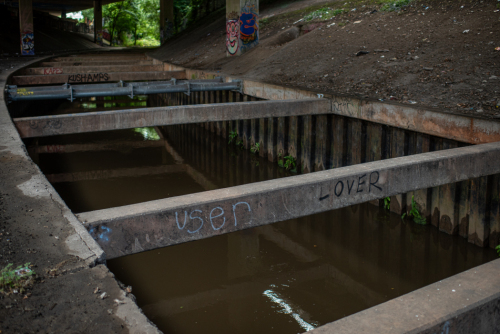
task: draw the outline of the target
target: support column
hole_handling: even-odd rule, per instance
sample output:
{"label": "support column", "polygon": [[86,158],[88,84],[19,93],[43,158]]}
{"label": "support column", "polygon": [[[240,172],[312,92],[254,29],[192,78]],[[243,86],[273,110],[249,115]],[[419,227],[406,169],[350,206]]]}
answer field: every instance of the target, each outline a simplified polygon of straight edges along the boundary
{"label": "support column", "polygon": [[103,37],[102,16],[102,4],[101,0],[95,0],[94,3],[94,41],[96,44],[103,45]]}
{"label": "support column", "polygon": [[64,7],[61,12],[61,19],[66,19],[67,15],[66,9]]}
{"label": "support column", "polygon": [[240,55],[257,45],[259,41],[259,28],[258,24],[259,18],[259,0],[226,0],[226,46],[227,56]]}
{"label": "support column", "polygon": [[160,0],[160,40],[161,44],[162,44],[173,35],[174,31],[174,0]]}
{"label": "support column", "polygon": [[34,48],[34,36],[33,17],[32,0],[19,0],[19,17],[20,27],[21,51],[21,55],[35,55]]}

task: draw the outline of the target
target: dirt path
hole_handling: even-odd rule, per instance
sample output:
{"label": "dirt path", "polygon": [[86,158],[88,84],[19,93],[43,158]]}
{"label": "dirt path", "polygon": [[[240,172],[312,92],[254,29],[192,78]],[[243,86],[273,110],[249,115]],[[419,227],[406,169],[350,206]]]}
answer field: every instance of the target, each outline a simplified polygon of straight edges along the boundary
{"label": "dirt path", "polygon": [[261,13],[277,13],[260,24],[260,46],[239,57],[226,57],[225,44],[224,17],[209,25],[173,40],[155,53],[160,58],[189,68],[204,69],[274,83],[318,90],[329,93],[355,95],[364,98],[383,100],[394,100],[398,102],[481,117],[500,118],[500,51],[495,49],[500,46],[500,12],[496,0],[480,1],[427,1],[415,0],[406,10],[398,12],[380,12],[380,6],[362,5],[371,1],[359,1],[355,4],[343,2],[330,3],[331,9],[346,4],[347,13],[326,21],[296,22],[309,12],[304,9],[279,15],[280,11],[294,8],[306,2],[296,2],[284,8],[263,9]]}

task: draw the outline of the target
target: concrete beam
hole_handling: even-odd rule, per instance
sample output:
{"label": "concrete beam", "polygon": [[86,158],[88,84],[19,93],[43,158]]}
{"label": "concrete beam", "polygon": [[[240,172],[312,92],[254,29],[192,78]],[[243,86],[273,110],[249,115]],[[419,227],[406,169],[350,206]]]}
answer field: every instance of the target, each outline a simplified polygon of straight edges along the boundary
{"label": "concrete beam", "polygon": [[192,123],[276,117],[322,114],[329,113],[330,104],[328,100],[318,99],[265,101],[231,103],[223,103],[200,105],[147,108],[128,110],[50,116],[19,118],[13,120],[22,138],[47,136],[63,134],[103,131],[142,127]]}
{"label": "concrete beam", "polygon": [[123,177],[132,177],[163,174],[174,173],[181,173],[187,171],[187,165],[165,165],[149,167],[128,168],[111,170],[96,170],[80,172],[56,174],[45,175],[50,183],[72,182],[109,179]]}
{"label": "concrete beam", "polygon": [[75,66],[53,67],[47,67],[29,68],[23,71],[25,75],[45,75],[89,73],[98,72],[96,73],[113,72],[140,72],[163,71],[163,65],[104,65],[102,66]]}
{"label": "concrete beam", "polygon": [[186,79],[186,75],[184,71],[160,72],[156,72],[120,72],[110,73],[106,72],[92,73],[70,74],[41,75],[29,76],[14,76],[12,79],[12,85],[33,85],[52,84],[75,83],[86,83],[109,82],[125,81],[148,80],[169,80],[173,78],[178,79]]}
{"label": "concrete beam", "polygon": [[162,140],[157,140],[151,141],[124,141],[104,143],[73,144],[59,145],[44,145],[28,147],[28,151],[32,151],[39,154],[52,154],[69,153],[91,151],[97,151],[114,150],[118,151],[124,149],[128,150],[140,148],[163,147],[166,143]]}
{"label": "concrete beam", "polygon": [[460,181],[476,177],[500,173],[500,142],[420,154],[373,162],[291,177],[165,199],[121,207],[82,213],[78,217],[105,251],[109,259],[140,252],[277,222],[305,216],[412,191]]}
{"label": "concrete beam", "polygon": [[92,61],[100,61],[104,60],[113,61],[121,61],[126,60],[130,61],[135,60],[148,60],[148,56],[141,54],[132,54],[128,55],[108,55],[98,56],[88,57],[90,56],[85,57],[75,56],[65,57],[61,57],[53,58],[52,61],[57,62],[79,62],[83,61],[87,62]]}
{"label": "concrete beam", "polygon": [[128,60],[114,61],[104,60],[100,60],[96,61],[92,61],[70,62],[55,62],[51,61],[41,62],[38,66],[45,67],[54,67],[77,66],[104,66],[113,65],[111,66],[120,65],[127,65],[131,66],[142,65],[154,65],[152,60],[147,60],[132,61]]}

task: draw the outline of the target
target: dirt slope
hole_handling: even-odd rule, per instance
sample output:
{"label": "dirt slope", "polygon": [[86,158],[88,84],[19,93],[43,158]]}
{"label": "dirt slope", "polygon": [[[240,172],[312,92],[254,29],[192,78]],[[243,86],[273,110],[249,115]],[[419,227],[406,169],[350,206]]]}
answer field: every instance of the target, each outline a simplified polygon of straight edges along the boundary
{"label": "dirt slope", "polygon": [[[162,59],[190,68],[204,69],[269,82],[319,90],[331,93],[341,93],[383,100],[393,99],[403,103],[419,105],[483,117],[500,117],[500,51],[495,50],[500,44],[500,2],[493,0],[415,1],[402,12],[384,12],[368,1],[355,3],[337,2],[327,4],[333,8],[344,6],[349,12],[327,21],[296,22],[311,10],[301,10],[271,16],[278,6],[286,6],[279,2],[276,7],[261,10],[261,16],[269,18],[260,24],[260,46],[239,57],[226,57],[224,16],[210,24],[176,38],[154,53]],[[280,43],[279,35],[287,32],[294,26],[302,30],[301,36],[286,43]],[[355,56],[359,51],[369,51],[366,55]],[[290,7],[295,8],[299,2],[294,2]]]}

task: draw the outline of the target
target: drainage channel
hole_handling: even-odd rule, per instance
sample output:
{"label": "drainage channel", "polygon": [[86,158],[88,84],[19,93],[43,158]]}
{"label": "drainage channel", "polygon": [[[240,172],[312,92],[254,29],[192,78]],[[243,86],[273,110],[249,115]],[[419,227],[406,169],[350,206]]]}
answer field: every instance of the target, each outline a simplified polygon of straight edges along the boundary
{"label": "drainage channel", "polygon": [[[498,173],[498,167],[476,163],[472,158],[480,154],[486,159],[497,156],[495,145],[472,147],[375,162],[371,161],[419,153],[408,148],[418,146],[419,134],[390,130],[346,118],[336,132],[329,130],[340,122],[315,114],[329,114],[330,102],[324,99],[265,101],[227,90],[191,92],[190,82],[177,92],[165,81],[160,95],[136,96],[131,100],[118,92],[112,97],[73,97],[73,88],[68,88],[71,102],[53,101],[37,110],[20,101],[11,103],[11,113],[30,154],[68,205],[108,254],[108,265],[122,282],[133,286],[140,306],[164,331],[193,332],[213,328],[223,332],[264,331],[295,332],[306,331],[365,309],[494,259],[494,250],[475,247],[465,239],[440,233],[431,226],[420,226],[369,203],[352,205],[392,196],[402,212],[412,191],[437,186],[438,207],[459,196],[463,188],[446,188],[447,184]],[[185,78],[186,72],[172,71],[162,74],[117,72],[107,76],[109,81]],[[334,140],[339,152],[340,166],[324,162],[317,170],[312,158],[332,160],[335,152],[315,154],[322,135],[331,139],[337,133],[343,134]],[[19,76],[12,79],[19,85],[82,81],[84,76],[58,74],[52,77]],[[275,162],[286,154],[297,159],[299,176],[286,171]],[[34,95],[43,90],[8,87],[21,97]],[[438,165],[441,171],[436,180],[427,176],[421,181],[421,173]],[[426,190],[427,213],[434,207],[432,190]],[[464,145],[446,140],[447,145],[434,145],[434,151]],[[306,172],[348,165],[352,167],[316,173]],[[246,150],[261,142],[262,151],[253,154]],[[490,186],[481,200],[485,202],[493,200]],[[324,134],[307,138],[313,129],[322,129]],[[372,133],[375,142],[365,141],[366,133]],[[85,80],[101,80],[101,76],[87,76]],[[119,84],[117,90],[135,85]],[[235,134],[236,143],[227,144]],[[198,240],[166,248],[160,247]],[[404,173],[412,176],[403,182]]]}
{"label": "drainage channel", "polygon": [[[198,241],[109,260],[107,265],[124,284],[132,286],[139,305],[148,317],[164,332],[195,333],[208,328],[222,332],[272,332],[294,333],[306,331],[384,302],[496,258],[494,251],[475,247],[462,238],[439,233],[435,228],[404,222],[397,216],[368,203],[237,232]],[[76,213],[116,207],[295,175],[260,156],[252,153],[196,123],[182,135],[173,127],[145,128],[25,139],[28,151],[72,211]],[[122,103],[136,104],[140,107],[151,104],[146,96],[138,96],[135,103],[119,96],[113,98],[89,99],[85,101],[63,102],[52,114],[77,113],[99,108],[113,108]]]}

